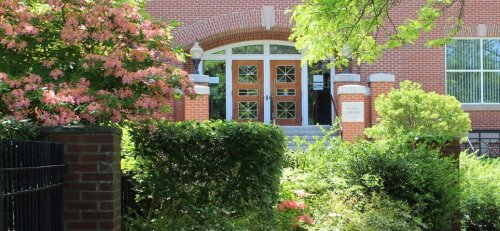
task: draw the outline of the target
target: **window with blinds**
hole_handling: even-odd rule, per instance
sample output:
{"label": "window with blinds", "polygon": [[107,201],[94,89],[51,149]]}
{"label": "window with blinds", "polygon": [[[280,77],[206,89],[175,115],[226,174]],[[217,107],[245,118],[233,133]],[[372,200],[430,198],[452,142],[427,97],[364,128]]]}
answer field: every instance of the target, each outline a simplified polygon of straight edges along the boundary
{"label": "window with blinds", "polygon": [[456,39],[453,43],[446,46],[446,70],[447,94],[454,96],[462,103],[500,103],[500,39]]}

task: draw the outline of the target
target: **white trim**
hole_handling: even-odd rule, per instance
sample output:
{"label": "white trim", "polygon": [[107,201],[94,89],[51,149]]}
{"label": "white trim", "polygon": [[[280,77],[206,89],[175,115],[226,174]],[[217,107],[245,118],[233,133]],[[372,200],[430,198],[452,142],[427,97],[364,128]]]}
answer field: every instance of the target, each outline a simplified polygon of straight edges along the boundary
{"label": "white trim", "polygon": [[302,64],[301,75],[301,89],[302,112],[302,126],[308,126],[309,115],[308,114],[308,98],[309,94],[308,89],[308,65],[306,64]]}
{"label": "white trim", "polygon": [[[191,80],[195,83],[208,83],[209,81],[209,77],[208,75],[198,74],[190,74],[189,76]],[[200,67],[199,67],[202,71],[203,69],[202,70],[202,65],[200,62]]]}
{"label": "white trim", "polygon": [[338,92],[339,95],[344,94],[359,94],[370,95],[370,90],[368,87],[359,85],[346,85],[339,87]]}
{"label": "white trim", "polygon": [[226,59],[226,120],[231,121],[233,116],[233,100],[232,93],[233,89],[232,66],[231,54],[227,54]]}
{"label": "white trim", "polygon": [[[265,124],[269,124],[272,122],[271,117],[271,102],[269,98],[271,94],[271,88],[270,90],[271,80],[271,66],[269,56],[264,55],[263,58],[263,64],[264,68],[263,77],[264,84],[263,82],[264,92],[263,98],[264,106],[264,117],[263,121]],[[264,54],[270,53],[269,52],[269,44],[264,44]],[[262,55],[261,58],[262,60]]]}
{"label": "white trim", "polygon": [[483,104],[462,104],[462,109],[465,111],[500,111],[500,104],[496,103],[485,103]]}
{"label": "white trim", "polygon": [[194,89],[195,93],[199,95],[209,95],[210,93],[210,88],[208,86],[196,85],[195,84]]}
{"label": "white trim", "polygon": [[360,82],[360,75],[358,74],[346,73],[342,73],[334,76],[336,77],[333,80],[333,81],[338,82]]}

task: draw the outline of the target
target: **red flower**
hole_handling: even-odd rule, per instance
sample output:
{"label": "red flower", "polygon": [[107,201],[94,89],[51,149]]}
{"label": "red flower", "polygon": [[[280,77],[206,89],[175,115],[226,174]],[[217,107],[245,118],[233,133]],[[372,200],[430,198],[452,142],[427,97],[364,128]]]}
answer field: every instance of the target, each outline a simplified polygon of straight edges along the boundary
{"label": "red flower", "polygon": [[286,209],[294,210],[299,209],[303,210],[305,207],[304,203],[299,202],[291,200],[284,200],[286,201],[281,201],[278,205],[278,211],[282,211]]}

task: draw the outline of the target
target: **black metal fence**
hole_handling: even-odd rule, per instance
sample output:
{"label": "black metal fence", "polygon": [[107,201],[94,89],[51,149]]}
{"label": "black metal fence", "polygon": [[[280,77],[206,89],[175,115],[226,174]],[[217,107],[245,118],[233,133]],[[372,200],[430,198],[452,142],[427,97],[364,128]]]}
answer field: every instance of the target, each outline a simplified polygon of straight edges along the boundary
{"label": "black metal fence", "polygon": [[493,130],[478,130],[472,131],[469,135],[469,141],[463,144],[462,149],[469,149],[474,152],[477,151],[479,155],[484,155],[490,157],[500,157],[500,130],[491,131]]}
{"label": "black metal fence", "polygon": [[64,207],[63,200],[64,166],[63,153],[63,145],[55,143],[30,141],[1,140],[1,149],[0,165],[0,190],[1,194],[0,207],[0,223],[2,231],[62,231],[64,227],[63,211]]}
{"label": "black metal fence", "polygon": [[133,175],[131,174],[122,174],[121,177],[121,202],[122,216],[127,215],[129,215],[137,210],[137,205],[135,201],[136,192],[135,192],[134,188],[134,184]]}

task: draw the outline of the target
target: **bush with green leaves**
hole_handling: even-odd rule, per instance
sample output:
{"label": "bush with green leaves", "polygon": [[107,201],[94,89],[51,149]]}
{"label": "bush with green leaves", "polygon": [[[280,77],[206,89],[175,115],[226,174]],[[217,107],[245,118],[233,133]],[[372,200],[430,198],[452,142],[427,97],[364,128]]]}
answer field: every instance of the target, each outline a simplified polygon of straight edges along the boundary
{"label": "bush with green leaves", "polygon": [[0,139],[4,139],[27,140],[34,140],[38,139],[39,135],[38,126],[35,124],[27,120],[19,121],[14,118],[10,117],[6,118],[0,119]]}
{"label": "bush with green leaves", "polygon": [[464,137],[471,129],[471,123],[468,114],[463,111],[460,102],[452,96],[441,95],[433,92],[425,92],[422,88],[420,84],[409,81],[405,81],[400,84],[400,89],[394,89],[387,94],[379,96],[374,104],[380,118],[378,123],[365,131],[368,137],[380,139],[394,138],[405,141],[413,142],[418,139],[441,143],[449,142],[459,137]]}
{"label": "bush with green leaves", "polygon": [[308,195],[303,202],[308,206],[307,212],[311,214],[316,221],[312,230],[330,227],[335,227],[341,230],[445,230],[449,228],[455,213],[458,209],[458,170],[455,162],[451,158],[443,157],[438,150],[422,145],[415,146],[390,140],[362,141],[352,144],[330,136],[326,136],[309,145],[307,149],[289,152],[282,182],[281,199],[297,199],[293,192],[297,190],[304,190]]}
{"label": "bush with green leaves", "polygon": [[460,179],[461,193],[460,203],[462,215],[462,226],[467,230],[500,230],[500,159],[482,157],[478,157],[474,155],[469,155],[462,153],[460,157],[460,165],[461,177]]}
{"label": "bush with green leaves", "polygon": [[170,123],[166,122],[155,124],[155,132],[148,129],[136,129],[131,132],[136,147],[135,151],[136,159],[135,179],[138,183],[139,198],[145,217],[138,218],[152,226],[163,213],[172,223],[179,219],[192,219],[192,229],[204,228],[206,224],[211,224],[210,217],[204,216],[211,211],[204,211],[205,208],[216,208],[213,213],[220,215],[222,208],[226,215],[235,220],[242,219],[250,213],[261,213],[261,224],[272,224],[274,220],[274,208],[278,199],[279,181],[281,174],[285,148],[284,135],[280,128],[256,123],[242,123],[215,121],[200,123],[192,122]]}

